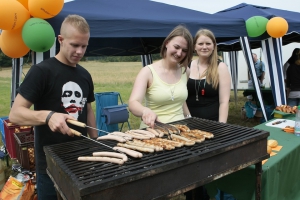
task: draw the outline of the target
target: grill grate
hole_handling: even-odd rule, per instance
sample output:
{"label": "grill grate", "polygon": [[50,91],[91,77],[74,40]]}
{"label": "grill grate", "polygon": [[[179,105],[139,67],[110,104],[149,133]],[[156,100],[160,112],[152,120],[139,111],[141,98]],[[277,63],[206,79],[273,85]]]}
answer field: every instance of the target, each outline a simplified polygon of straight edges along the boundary
{"label": "grill grate", "polygon": [[[183,147],[168,151],[157,152],[149,154],[144,153],[142,159],[131,158],[121,166],[109,163],[93,162],[80,162],[76,160],[80,156],[91,156],[93,152],[100,151],[112,151],[112,150],[86,139],[44,147],[47,159],[48,170],[54,177],[58,167],[61,168],[61,180],[56,180],[57,185],[61,181],[68,181],[74,184],[78,187],[78,195],[83,195],[106,189],[115,186],[123,184],[164,172],[169,170],[205,159],[233,149],[236,149],[245,145],[267,138],[269,133],[265,131],[207,120],[196,118],[184,119],[172,124],[182,124],[186,125],[191,129],[198,129],[214,133],[214,138],[189,147]],[[110,146],[115,146],[117,142],[111,141],[100,141]],[[266,155],[266,147],[264,152]]]}

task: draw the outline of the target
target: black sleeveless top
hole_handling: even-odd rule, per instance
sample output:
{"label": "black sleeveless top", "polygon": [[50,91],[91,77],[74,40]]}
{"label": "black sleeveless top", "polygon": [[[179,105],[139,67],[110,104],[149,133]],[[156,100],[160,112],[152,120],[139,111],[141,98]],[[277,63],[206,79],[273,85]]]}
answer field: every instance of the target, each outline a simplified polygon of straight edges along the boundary
{"label": "black sleeveless top", "polygon": [[[188,95],[186,102],[192,117],[196,117],[206,119],[217,121],[218,121],[219,117],[219,85],[216,90],[212,86],[212,85],[207,83],[205,79],[198,80],[189,78],[187,83]],[[197,100],[197,95],[195,94],[198,94],[198,98]],[[218,64],[220,63],[218,60]]]}

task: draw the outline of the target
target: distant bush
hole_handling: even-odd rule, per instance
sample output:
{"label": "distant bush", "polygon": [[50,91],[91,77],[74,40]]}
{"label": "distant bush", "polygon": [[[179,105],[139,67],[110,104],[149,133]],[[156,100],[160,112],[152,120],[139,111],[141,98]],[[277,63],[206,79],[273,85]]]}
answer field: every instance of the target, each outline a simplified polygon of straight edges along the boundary
{"label": "distant bush", "polygon": [[[12,67],[12,58],[9,57],[4,54],[2,54],[4,53],[0,51],[0,68],[3,67],[3,68],[8,67]],[[23,57],[23,61],[24,65],[26,63],[31,63],[31,56],[29,52],[28,54]]]}
{"label": "distant bush", "polygon": [[11,67],[12,65],[12,59],[4,54],[0,51],[0,68],[3,67]]}

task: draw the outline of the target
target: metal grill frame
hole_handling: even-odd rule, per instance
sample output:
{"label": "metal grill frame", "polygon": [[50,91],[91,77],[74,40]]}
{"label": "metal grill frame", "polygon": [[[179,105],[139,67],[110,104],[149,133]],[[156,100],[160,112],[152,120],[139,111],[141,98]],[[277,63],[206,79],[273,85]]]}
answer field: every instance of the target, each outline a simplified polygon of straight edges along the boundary
{"label": "metal grill frame", "polygon": [[[99,146],[88,140],[77,141],[44,147],[48,164],[47,172],[55,184],[61,196],[65,199],[95,199],[101,197],[101,199],[113,199],[117,197],[120,199],[160,199],[169,198],[180,194],[239,170],[256,163],[257,169],[257,196],[259,199],[260,185],[260,181],[261,161],[269,157],[267,153],[267,139],[269,132],[195,118],[189,118],[175,123],[185,124],[192,129],[198,129],[213,132],[215,136],[214,140],[209,140],[191,147],[183,147],[170,151],[166,151],[159,153],[146,155],[140,160],[130,159],[132,160],[120,167],[115,164],[106,164],[104,167],[102,163],[90,162],[76,162],[78,156],[91,155],[91,152],[98,151],[107,151],[106,147]],[[102,167],[110,169],[117,175],[100,181],[95,180],[96,173],[94,173]],[[87,184],[83,184],[79,179],[79,175],[84,167],[90,168],[91,177],[93,181]],[[57,149],[66,153],[64,155],[56,154]],[[232,134],[236,137],[233,141],[229,141],[232,139]],[[106,142],[110,145],[114,145],[114,142]],[[122,169],[124,174],[118,175]],[[155,164],[155,159],[157,159],[158,164]],[[77,148],[76,150],[72,149],[73,146]],[[234,131],[241,133],[231,133]],[[137,169],[137,165],[142,168]],[[78,149],[79,145],[83,148]]]}

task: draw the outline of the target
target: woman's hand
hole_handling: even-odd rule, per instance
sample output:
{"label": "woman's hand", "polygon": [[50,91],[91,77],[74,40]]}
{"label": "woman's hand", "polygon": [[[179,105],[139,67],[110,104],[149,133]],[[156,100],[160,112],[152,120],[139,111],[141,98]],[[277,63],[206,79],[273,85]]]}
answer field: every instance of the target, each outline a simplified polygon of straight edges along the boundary
{"label": "woman's hand", "polygon": [[144,123],[152,128],[154,127],[155,120],[157,120],[157,116],[152,110],[148,108],[144,108],[142,112],[142,119]]}

